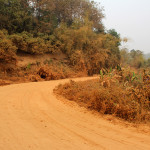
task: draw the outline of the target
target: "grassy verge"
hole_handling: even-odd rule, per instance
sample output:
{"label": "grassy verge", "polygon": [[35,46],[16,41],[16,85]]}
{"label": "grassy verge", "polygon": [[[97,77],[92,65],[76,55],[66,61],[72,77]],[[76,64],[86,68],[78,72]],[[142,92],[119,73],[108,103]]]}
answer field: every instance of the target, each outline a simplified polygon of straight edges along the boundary
{"label": "grassy verge", "polygon": [[131,72],[132,71],[118,71],[114,70],[113,72],[112,70],[104,74],[104,71],[101,71],[101,74],[100,79],[93,80],[80,82],[69,81],[71,82],[64,85],[59,85],[57,89],[56,89],[58,94],[60,94],[69,100],[74,101],[75,101],[79,104],[89,109],[95,110],[103,114],[110,114],[128,121],[133,122],[145,122],[150,121],[150,76],[148,72],[143,74]]}

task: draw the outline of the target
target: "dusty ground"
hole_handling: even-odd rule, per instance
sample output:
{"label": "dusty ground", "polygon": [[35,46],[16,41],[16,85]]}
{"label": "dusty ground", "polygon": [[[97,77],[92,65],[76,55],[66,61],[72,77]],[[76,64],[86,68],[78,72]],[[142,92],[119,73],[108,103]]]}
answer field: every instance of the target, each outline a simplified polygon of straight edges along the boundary
{"label": "dusty ground", "polygon": [[[57,81],[53,81],[33,83],[28,83],[5,86],[6,87],[0,87],[0,150],[73,150],[104,150],[102,149],[110,150],[150,150],[150,133],[139,132],[131,126],[127,128],[120,124],[112,124],[111,122],[104,119],[96,116],[89,112],[84,109],[74,105],[69,105],[65,103],[65,101],[58,100],[53,93],[53,89],[60,83],[64,83],[69,80],[61,80]],[[85,80],[89,78],[79,78],[78,80]]]}

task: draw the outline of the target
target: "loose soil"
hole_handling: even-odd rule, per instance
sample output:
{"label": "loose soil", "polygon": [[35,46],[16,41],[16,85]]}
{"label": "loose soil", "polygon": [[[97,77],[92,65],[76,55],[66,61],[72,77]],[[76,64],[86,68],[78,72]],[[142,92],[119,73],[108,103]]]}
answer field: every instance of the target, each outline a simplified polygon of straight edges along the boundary
{"label": "loose soil", "polygon": [[[62,101],[57,99],[52,90],[59,84],[63,84],[69,81],[69,79],[64,80],[60,80],[43,82],[31,83],[18,84],[10,85],[4,87],[0,87],[0,150],[61,150],[68,150],[72,149],[77,150],[77,149],[86,150],[114,150],[118,149],[125,150],[150,150],[150,134],[143,125],[143,132],[139,132],[137,128],[134,128],[130,126],[126,127],[119,123],[113,125],[112,122],[93,114],[89,112],[83,108],[79,107],[72,102],[69,102],[65,100]],[[82,81],[87,80],[93,78],[79,78],[74,81]]]}

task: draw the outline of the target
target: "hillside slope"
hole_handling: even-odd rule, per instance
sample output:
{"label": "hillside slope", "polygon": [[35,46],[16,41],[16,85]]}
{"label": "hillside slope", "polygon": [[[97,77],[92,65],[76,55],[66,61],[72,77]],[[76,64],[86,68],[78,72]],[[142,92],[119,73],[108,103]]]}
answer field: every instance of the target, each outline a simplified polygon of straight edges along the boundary
{"label": "hillside slope", "polygon": [[[70,80],[58,80],[60,81],[55,81],[32,83],[19,84],[0,87],[0,149],[3,150],[60,150],[72,149],[77,150],[77,149],[88,150],[97,150],[101,149],[114,150],[118,149],[125,150],[150,150],[150,139],[148,133],[140,133],[130,127],[126,128],[120,125],[115,125],[109,122],[102,118],[95,116],[89,112],[77,106],[65,104],[65,103],[57,99],[53,93],[53,89],[60,83],[64,83]],[[90,78],[78,78],[77,80],[82,81]]]}

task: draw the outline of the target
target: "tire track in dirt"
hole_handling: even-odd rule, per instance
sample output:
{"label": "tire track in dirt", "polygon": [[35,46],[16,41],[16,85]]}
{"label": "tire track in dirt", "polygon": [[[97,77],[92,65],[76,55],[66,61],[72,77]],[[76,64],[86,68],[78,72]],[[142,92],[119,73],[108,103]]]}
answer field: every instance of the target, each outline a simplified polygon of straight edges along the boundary
{"label": "tire track in dirt", "polygon": [[[127,129],[120,124],[116,125],[100,117],[98,117],[87,111],[83,108],[81,108],[75,105],[71,105],[65,104],[65,100],[63,101],[57,99],[53,93],[53,90],[58,84],[68,82],[69,78],[65,80],[51,81],[46,82],[30,83],[11,85],[3,87],[0,87],[0,150],[58,150],[75,149],[88,150],[104,150],[102,149],[111,150],[115,149],[127,150],[150,150],[150,135],[144,133],[140,133],[135,130],[129,127]],[[79,78],[74,80],[78,81],[92,79],[87,77],[88,78]]]}

